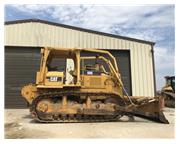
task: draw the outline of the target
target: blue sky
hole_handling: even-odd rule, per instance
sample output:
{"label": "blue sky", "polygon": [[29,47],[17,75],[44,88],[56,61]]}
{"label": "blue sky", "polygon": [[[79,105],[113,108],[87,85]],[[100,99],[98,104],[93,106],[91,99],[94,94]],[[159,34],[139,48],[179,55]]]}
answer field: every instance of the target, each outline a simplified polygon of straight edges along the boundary
{"label": "blue sky", "polygon": [[130,6],[117,6],[109,5],[111,6],[82,5],[5,5],[5,21],[24,19],[35,18],[71,25],[104,32],[146,40],[156,42],[155,49],[155,60],[156,78],[157,90],[161,89],[165,82],[164,80],[164,76],[169,75],[174,75],[175,71],[174,63],[175,47],[175,34],[174,13],[175,5],[152,5]]}

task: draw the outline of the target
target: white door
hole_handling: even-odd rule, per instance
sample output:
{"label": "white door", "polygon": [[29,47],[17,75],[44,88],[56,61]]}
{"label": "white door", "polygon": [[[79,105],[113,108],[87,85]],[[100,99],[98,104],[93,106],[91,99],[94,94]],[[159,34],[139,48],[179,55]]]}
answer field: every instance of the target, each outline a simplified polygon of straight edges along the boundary
{"label": "white door", "polygon": [[73,84],[74,79],[73,78],[73,77],[69,72],[74,70],[74,63],[73,59],[66,59],[66,80],[65,84],[68,85],[69,84]]}

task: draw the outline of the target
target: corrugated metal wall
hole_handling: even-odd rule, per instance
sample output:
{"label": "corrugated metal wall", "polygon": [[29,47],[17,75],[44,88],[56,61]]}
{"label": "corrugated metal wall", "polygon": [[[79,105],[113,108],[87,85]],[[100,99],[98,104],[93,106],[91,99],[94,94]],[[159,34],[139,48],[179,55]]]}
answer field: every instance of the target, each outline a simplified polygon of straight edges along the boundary
{"label": "corrugated metal wall", "polygon": [[132,95],[145,96],[154,96],[154,84],[153,67],[152,58],[151,45],[134,41],[116,38],[87,32],[66,28],[52,25],[35,22],[30,22],[28,23],[22,23],[9,25],[5,25],[5,45],[18,46],[46,46],[59,47],[70,48],[74,47],[89,48],[112,49],[122,49],[120,50],[126,49],[130,50],[131,66],[132,91]]}

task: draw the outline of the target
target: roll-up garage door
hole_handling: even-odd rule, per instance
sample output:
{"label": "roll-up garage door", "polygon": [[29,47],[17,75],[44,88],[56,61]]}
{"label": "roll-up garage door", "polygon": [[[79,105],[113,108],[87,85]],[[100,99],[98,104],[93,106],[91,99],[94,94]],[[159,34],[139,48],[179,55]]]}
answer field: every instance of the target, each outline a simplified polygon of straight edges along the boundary
{"label": "roll-up garage door", "polygon": [[130,60],[130,51],[128,50],[110,50],[110,51],[116,58],[118,67],[120,71],[123,83],[124,83],[125,88],[129,95],[132,95],[131,77],[131,73]]}
{"label": "roll-up garage door", "polygon": [[27,108],[25,100],[20,96],[21,87],[29,83],[35,83],[36,73],[37,70],[38,72],[40,60],[40,48],[19,47],[18,47],[5,47],[5,108]]}

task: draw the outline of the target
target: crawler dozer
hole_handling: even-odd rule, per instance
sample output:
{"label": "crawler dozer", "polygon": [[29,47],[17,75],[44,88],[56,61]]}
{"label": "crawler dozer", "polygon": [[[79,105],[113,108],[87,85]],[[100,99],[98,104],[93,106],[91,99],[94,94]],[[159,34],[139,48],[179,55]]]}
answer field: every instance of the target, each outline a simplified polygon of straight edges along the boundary
{"label": "crawler dozer", "polygon": [[166,82],[165,86],[162,88],[161,93],[163,95],[165,103],[165,106],[173,108],[175,108],[175,76],[166,76],[165,78]]}
{"label": "crawler dozer", "polygon": [[[160,106],[162,101],[160,97],[129,96],[122,82],[121,77],[115,57],[110,52],[103,50],[92,49],[68,48],[65,49],[61,48],[41,48],[41,56],[40,69],[37,73],[36,78],[36,83],[27,85],[22,88],[21,93],[26,100],[29,106],[31,115],[38,121],[43,122],[94,122],[115,121],[119,119],[123,116],[136,116],[158,122],[164,123],[168,124],[168,120],[165,117]],[[92,54],[87,56],[83,56],[83,53],[88,53]]]}

